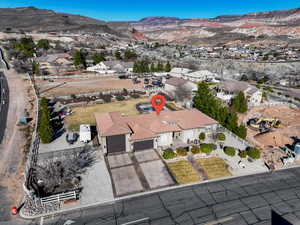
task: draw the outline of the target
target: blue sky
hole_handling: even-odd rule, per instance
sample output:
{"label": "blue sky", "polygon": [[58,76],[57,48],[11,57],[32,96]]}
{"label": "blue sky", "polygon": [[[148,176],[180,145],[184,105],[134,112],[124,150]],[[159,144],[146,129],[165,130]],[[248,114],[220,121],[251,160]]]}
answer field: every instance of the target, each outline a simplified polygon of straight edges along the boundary
{"label": "blue sky", "polygon": [[152,16],[173,16],[183,18],[190,18],[213,17],[226,14],[239,14],[251,12],[256,12],[270,10],[287,9],[300,7],[300,0],[247,0],[194,0],[0,0],[0,8],[8,8],[28,6],[34,6],[39,8],[50,9],[57,11],[83,15],[109,21],[114,20],[138,20],[145,17]]}

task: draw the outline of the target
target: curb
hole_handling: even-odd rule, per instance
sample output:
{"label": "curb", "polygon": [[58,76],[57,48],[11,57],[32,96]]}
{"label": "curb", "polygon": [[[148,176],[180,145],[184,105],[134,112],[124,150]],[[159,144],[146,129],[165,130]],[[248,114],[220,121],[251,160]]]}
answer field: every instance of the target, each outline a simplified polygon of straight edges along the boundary
{"label": "curb", "polygon": [[[220,181],[233,179],[241,177],[245,177],[250,176],[262,174],[272,173],[272,170],[267,172],[253,173],[241,175],[226,177],[219,178],[215,179],[201,181],[193,183],[187,184],[177,185],[149,191],[130,195],[116,198],[113,200],[108,201],[99,203],[100,202],[97,202],[85,205],[79,207],[75,207],[58,211],[32,216],[27,216],[22,213],[22,208],[20,211],[20,216],[24,219],[35,219],[47,216],[53,216],[70,211],[80,210],[89,208],[97,206],[101,206],[110,205],[120,201],[132,198],[135,198],[160,192],[182,188],[189,187],[201,184],[203,184]],[[299,166],[296,167],[279,169],[274,172],[276,172],[277,171],[291,169],[299,167]]]}

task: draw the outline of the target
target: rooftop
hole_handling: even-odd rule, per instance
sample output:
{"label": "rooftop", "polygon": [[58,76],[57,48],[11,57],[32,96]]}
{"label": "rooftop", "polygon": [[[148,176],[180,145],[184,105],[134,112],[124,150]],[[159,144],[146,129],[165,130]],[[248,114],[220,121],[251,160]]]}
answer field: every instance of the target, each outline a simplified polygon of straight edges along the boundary
{"label": "rooftop", "polygon": [[119,112],[101,113],[102,114],[97,113],[95,114],[97,125],[98,133],[102,136],[108,136],[124,134],[131,134],[131,140],[138,140],[152,138],[158,136],[158,134],[162,133],[192,129],[204,127],[208,125],[217,124],[217,122],[196,109],[188,109],[190,110],[170,111],[163,111],[158,115],[155,113],[146,114],[129,116],[122,116]]}

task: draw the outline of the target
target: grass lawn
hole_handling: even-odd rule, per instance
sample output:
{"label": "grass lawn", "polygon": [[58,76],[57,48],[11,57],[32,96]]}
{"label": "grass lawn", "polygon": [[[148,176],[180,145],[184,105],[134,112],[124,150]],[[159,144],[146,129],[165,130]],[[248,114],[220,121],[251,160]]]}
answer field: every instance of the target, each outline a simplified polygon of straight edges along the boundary
{"label": "grass lawn", "polygon": [[207,174],[209,179],[231,176],[231,173],[228,171],[227,166],[224,161],[223,159],[215,157],[211,157],[209,158],[203,158],[197,159],[198,164],[199,162],[200,167],[204,169],[205,170]]}
{"label": "grass lawn", "polygon": [[94,118],[94,113],[98,112],[99,113],[113,112],[117,111],[125,114],[126,115],[136,115],[140,113],[136,110],[136,109],[135,105],[140,102],[146,102],[150,100],[147,98],[140,98],[138,99],[133,99],[125,101],[119,101],[110,103],[94,105],[95,106],[80,107],[76,107],[72,108],[73,112],[73,114],[67,117],[65,121],[66,126],[71,130],[75,130],[75,131],[79,130],[79,125],[82,124],[87,124],[96,125],[95,116]]}
{"label": "grass lawn", "polygon": [[167,164],[170,170],[175,177],[176,181],[180,184],[185,184],[200,181],[200,178],[198,173],[197,172],[188,161],[182,160],[183,161],[179,161],[170,163]]}

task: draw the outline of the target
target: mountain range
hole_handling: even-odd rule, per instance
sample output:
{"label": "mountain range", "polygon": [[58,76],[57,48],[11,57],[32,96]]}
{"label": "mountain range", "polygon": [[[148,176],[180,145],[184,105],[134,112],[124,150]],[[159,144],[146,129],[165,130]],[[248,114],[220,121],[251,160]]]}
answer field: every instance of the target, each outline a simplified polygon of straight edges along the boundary
{"label": "mountain range", "polygon": [[49,32],[92,33],[106,33],[120,37],[134,38],[140,40],[152,40],[177,43],[202,44],[222,44],[237,41],[257,41],[257,37],[264,40],[271,40],[289,42],[299,42],[300,38],[300,8],[287,10],[282,10],[244,14],[242,15],[224,15],[213,18],[191,18],[183,19],[175,17],[150,17],[144,18],[138,21],[130,21],[108,22],[83,16],[56,12],[51,10],[38,9],[33,7],[27,7],[23,8],[0,8],[0,31],[5,31],[18,30],[40,32]]}

